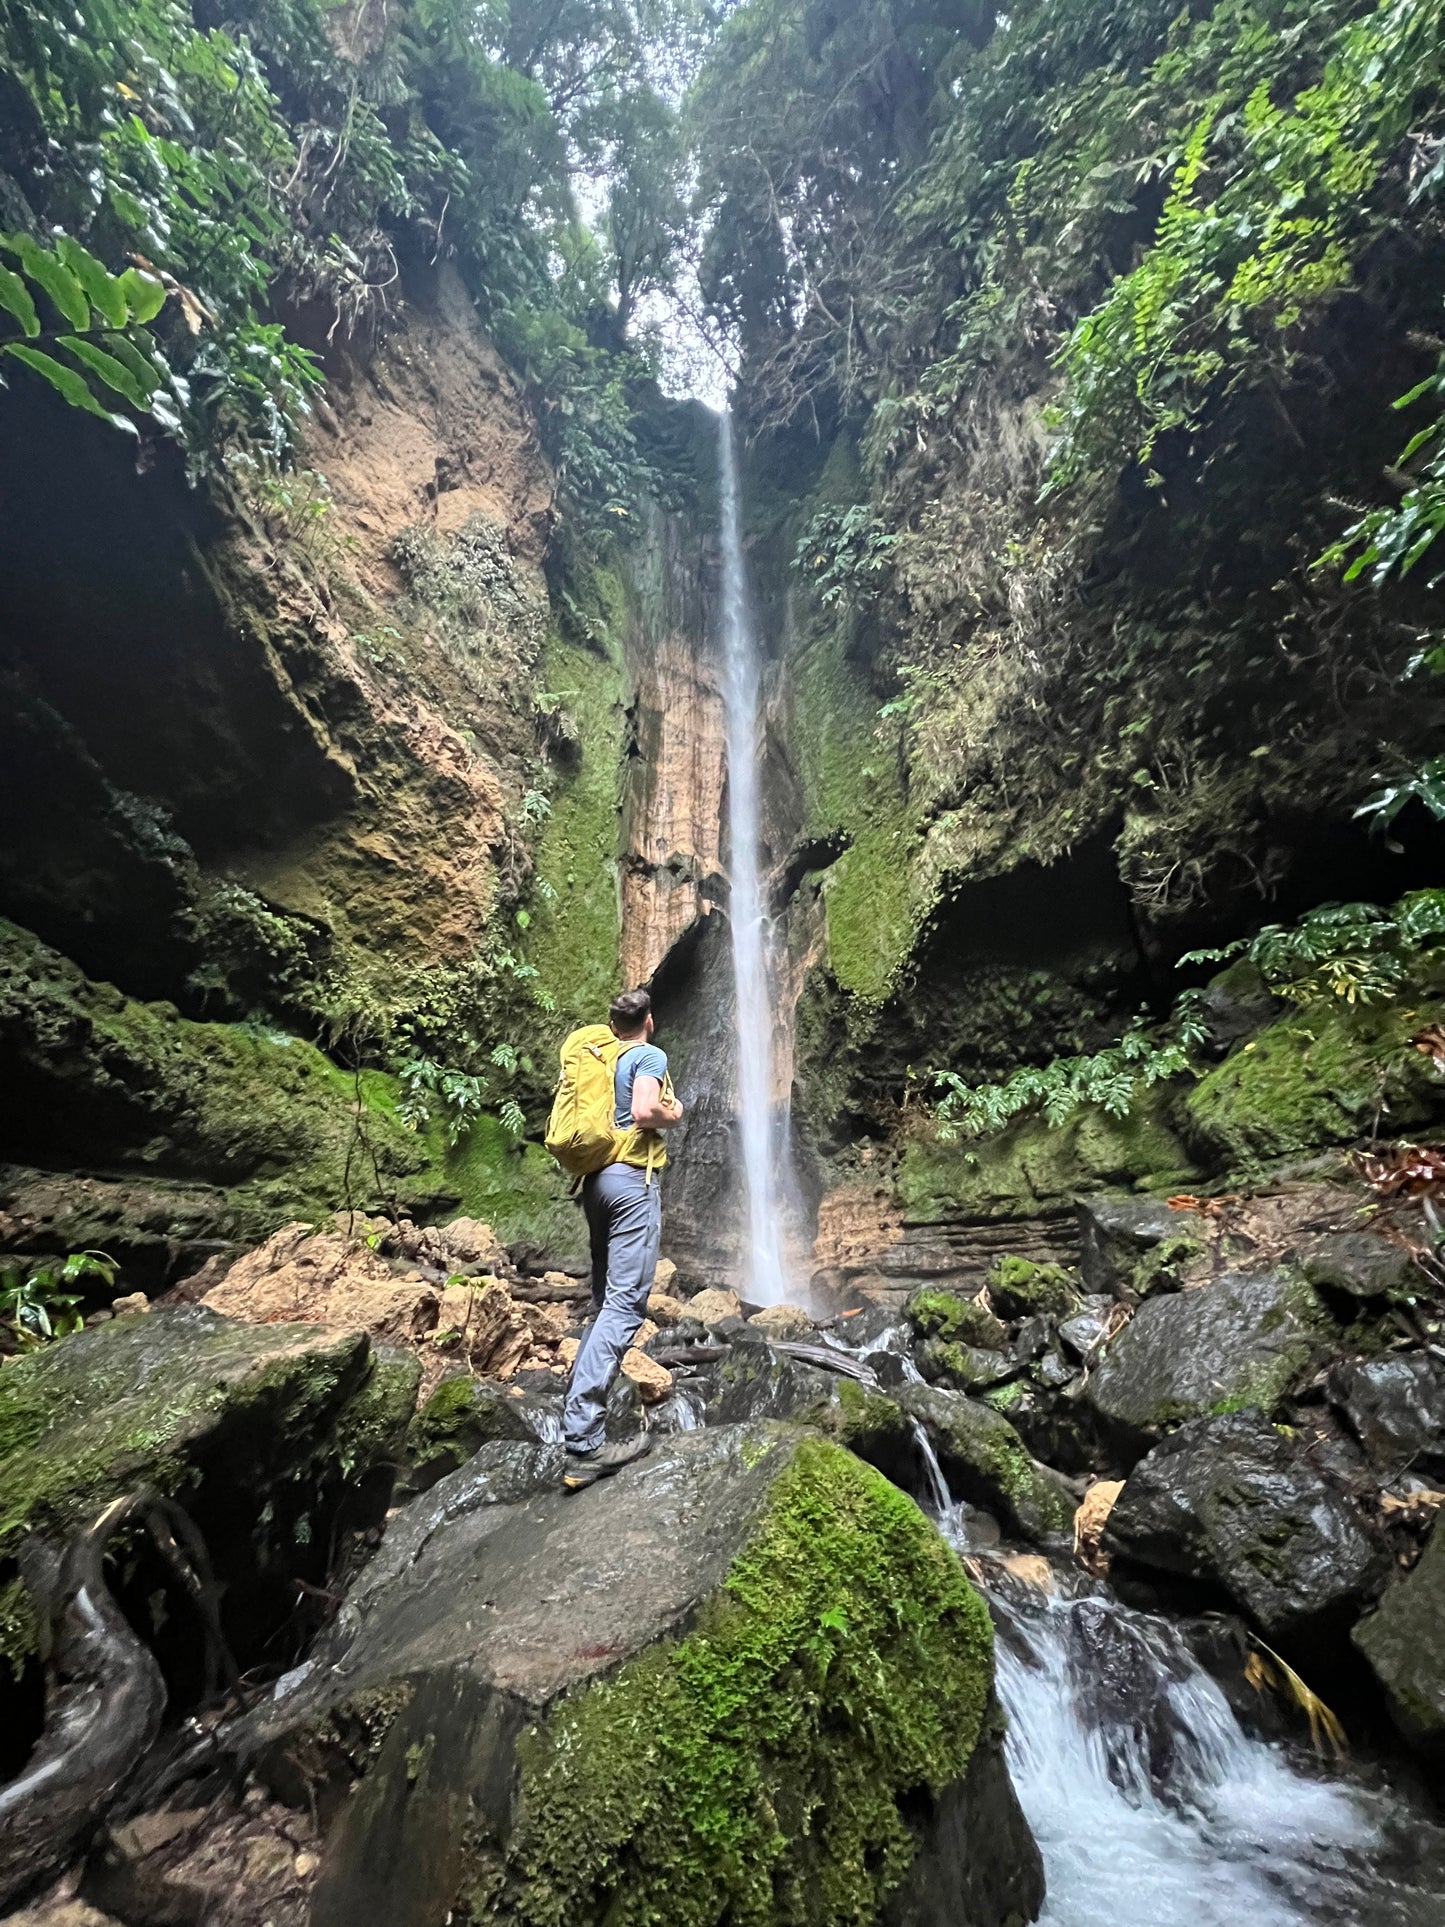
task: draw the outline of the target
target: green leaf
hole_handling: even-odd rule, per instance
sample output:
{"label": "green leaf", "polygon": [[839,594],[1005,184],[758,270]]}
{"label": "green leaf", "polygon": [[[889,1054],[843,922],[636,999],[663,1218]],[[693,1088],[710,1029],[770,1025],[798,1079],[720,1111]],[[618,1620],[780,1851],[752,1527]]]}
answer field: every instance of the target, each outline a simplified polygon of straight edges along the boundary
{"label": "green leaf", "polygon": [[0,306],[18,322],[26,336],[32,337],[40,333],[40,322],[32,299],[22,277],[10,269],[0,268]]}
{"label": "green leaf", "polygon": [[23,362],[50,383],[71,405],[132,433],[137,433],[135,425],[127,416],[107,410],[94,396],[83,378],[72,369],[56,361],[42,351],[22,343],[7,343],[0,346],[0,354],[7,354]]}
{"label": "green leaf", "polygon": [[57,240],[56,251],[62,263],[70,270],[102,317],[114,327],[123,327],[127,319],[127,300],[119,279],[111,275],[100,261],[70,236],[62,236]]}
{"label": "green leaf", "polygon": [[74,329],[88,329],[91,322],[91,308],[80,282],[57,258],[42,248],[28,236],[0,236],[0,243],[18,256],[25,275],[42,288],[62,316]]}
{"label": "green leaf", "polygon": [[72,335],[58,338],[59,344],[73,354],[105,384],[141,410],[148,408],[151,390],[137,379],[131,370],[116,357],[97,346],[93,341]]}
{"label": "green leaf", "polygon": [[126,270],[119,278],[119,284],[124,294],[132,319],[141,324],[148,323],[159,313],[166,300],[166,290],[159,278],[132,267]]}
{"label": "green leaf", "polygon": [[145,390],[148,399],[165,379],[165,369],[149,337],[142,333],[138,342],[123,334],[109,333],[103,337],[106,348],[128,368],[137,381]]}

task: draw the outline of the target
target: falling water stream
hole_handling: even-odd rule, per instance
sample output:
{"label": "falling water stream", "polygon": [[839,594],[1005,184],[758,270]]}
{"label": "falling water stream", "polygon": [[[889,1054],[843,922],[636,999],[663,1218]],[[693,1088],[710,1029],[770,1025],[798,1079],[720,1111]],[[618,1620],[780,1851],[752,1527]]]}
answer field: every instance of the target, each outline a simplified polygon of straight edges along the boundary
{"label": "falling water stream", "polygon": [[[998,1690],[1009,1720],[1008,1763],[1016,1790],[1043,1853],[1049,1892],[1040,1927],[1440,1927],[1445,1920],[1445,1833],[1392,1796],[1310,1771],[1283,1749],[1248,1734],[1176,1625],[1124,1607],[1105,1593],[1019,1602],[1017,1589],[999,1588],[991,1598],[998,1629]],[[738,475],[731,417],[720,419],[722,626],[731,883],[730,921],[736,1007],[738,1128],[747,1213],[743,1292],[756,1303],[778,1303],[787,1287],[782,1208],[786,1191],[786,1134],[774,1111],[774,995],[760,861],[760,662],[741,548]],[[965,1555],[979,1515],[955,1500],[925,1431],[914,1427],[931,1505],[943,1532]],[[679,1397],[666,1410],[666,1430],[693,1429],[701,1411]],[[903,1327],[876,1340],[874,1349],[908,1350]],[[874,1379],[860,1360],[853,1375]]]}
{"label": "falling water stream", "polygon": [[[1306,1770],[1282,1748],[1249,1735],[1178,1627],[1161,1618],[1127,1609],[1102,1591],[1074,1599],[1036,1595],[1022,1605],[1016,1589],[994,1593],[998,1691],[1008,1717],[1007,1757],[1011,1778],[1043,1854],[1049,1893],[1039,1927],[1403,1927],[1438,1927],[1445,1918],[1445,1835],[1429,1820],[1402,1807],[1397,1797]],[[931,1447],[925,1458],[928,1488],[945,1534],[966,1554],[969,1508],[954,1503]]]}
{"label": "falling water stream", "polygon": [[773,996],[760,859],[759,787],[760,657],[751,612],[741,543],[738,476],[731,413],[723,410],[719,429],[722,573],[722,623],[730,881],[730,927],[736,1010],[738,1129],[747,1211],[747,1237],[744,1258],[744,1296],[759,1304],[779,1303],[787,1294],[782,1232],[783,1184],[779,1181],[786,1147],[773,1113]]}

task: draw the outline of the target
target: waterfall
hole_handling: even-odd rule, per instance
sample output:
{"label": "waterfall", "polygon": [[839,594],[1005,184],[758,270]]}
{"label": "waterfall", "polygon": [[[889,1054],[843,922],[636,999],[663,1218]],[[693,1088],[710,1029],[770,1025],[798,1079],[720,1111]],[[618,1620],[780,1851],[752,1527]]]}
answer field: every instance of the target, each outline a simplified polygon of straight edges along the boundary
{"label": "waterfall", "polygon": [[740,531],[739,490],[731,413],[723,409],[719,431],[722,573],[722,630],[730,872],[729,914],[735,997],[738,1129],[747,1211],[743,1296],[760,1304],[778,1303],[787,1296],[781,1218],[785,1132],[774,1119],[772,1045],[775,1005],[760,865],[760,658],[750,610]]}
{"label": "waterfall", "polygon": [[[997,1687],[1008,1721],[1006,1749],[1011,1779],[1043,1855],[1049,1895],[1038,1927],[1340,1927],[1435,1927],[1445,1892],[1445,1835],[1399,1796],[1302,1770],[1285,1750],[1246,1734],[1220,1686],[1203,1668],[1180,1629],[1157,1616],[1127,1609],[1103,1591],[1081,1598],[1051,1598],[1003,1581],[990,1597],[996,1625]],[[966,1556],[966,1510],[940,1505],[939,1527]],[[987,1562],[972,1568],[987,1583]]]}

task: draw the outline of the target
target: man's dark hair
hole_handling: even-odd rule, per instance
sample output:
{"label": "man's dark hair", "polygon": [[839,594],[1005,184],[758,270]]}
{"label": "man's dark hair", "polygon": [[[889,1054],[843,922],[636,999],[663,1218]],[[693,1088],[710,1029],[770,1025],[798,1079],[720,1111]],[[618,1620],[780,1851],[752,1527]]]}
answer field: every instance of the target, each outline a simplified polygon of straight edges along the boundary
{"label": "man's dark hair", "polygon": [[637,988],[623,992],[613,999],[609,1009],[609,1017],[614,1030],[621,1035],[631,1035],[641,1029],[651,1011],[651,999],[647,989]]}

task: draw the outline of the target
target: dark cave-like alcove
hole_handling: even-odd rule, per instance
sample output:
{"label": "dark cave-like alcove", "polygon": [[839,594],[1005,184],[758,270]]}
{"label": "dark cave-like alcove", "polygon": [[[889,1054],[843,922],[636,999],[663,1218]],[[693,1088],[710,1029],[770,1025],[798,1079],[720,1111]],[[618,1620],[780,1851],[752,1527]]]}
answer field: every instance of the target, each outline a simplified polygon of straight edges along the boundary
{"label": "dark cave-like alcove", "polygon": [[176,996],[192,960],[185,917],[195,866],[287,841],[336,813],[349,796],[349,777],[307,719],[320,700],[293,659],[282,666],[268,630],[263,572],[242,573],[228,566],[220,517],[205,489],[188,484],[177,451],[150,434],[141,442],[67,407],[18,373],[0,412],[0,469],[9,479],[0,531],[0,796],[0,911],[71,955],[90,973],[145,996]]}

